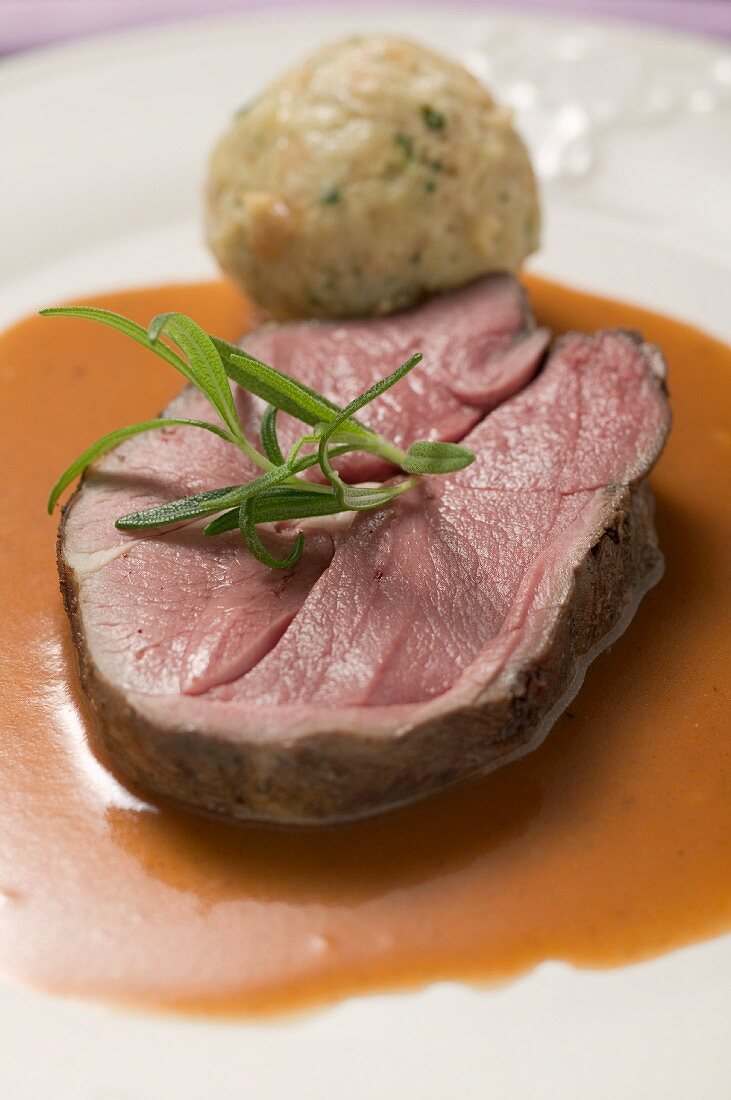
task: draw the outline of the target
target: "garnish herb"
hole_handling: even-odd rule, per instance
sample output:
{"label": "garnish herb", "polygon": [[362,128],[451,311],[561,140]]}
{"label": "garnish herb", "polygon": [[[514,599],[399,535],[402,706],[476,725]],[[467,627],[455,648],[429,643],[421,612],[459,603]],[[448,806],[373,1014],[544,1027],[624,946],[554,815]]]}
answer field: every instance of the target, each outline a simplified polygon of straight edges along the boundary
{"label": "garnish herb", "polygon": [[341,201],[342,195],[341,189],[337,186],[328,187],[323,194],[321,200],[324,205],[333,205],[338,203]]}
{"label": "garnish herb", "polygon": [[395,136],[394,141],[396,145],[403,153],[406,160],[409,161],[413,159],[414,153],[413,139],[407,134],[400,133]]}
{"label": "garnish herb", "polygon": [[430,129],[439,130],[443,129],[447,123],[444,115],[429,105],[426,104],[421,106],[421,112],[425,123]]}
{"label": "garnish herb", "polygon": [[[297,533],[290,553],[284,558],[275,558],[259,538],[258,525],[381,507],[413,488],[425,474],[441,474],[461,469],[472,463],[475,455],[460,445],[418,439],[404,452],[354,415],[414,369],[423,357],[418,353],[342,409],[320,393],[251,356],[237,346],[206,333],[194,320],[178,312],[156,316],[146,329],[121,315],[98,308],[81,306],[42,310],[42,314],[86,318],[110,327],[136,341],[168,363],[205,396],[220,419],[220,424],[184,418],[155,418],[118,429],[96,441],[63,472],[50,493],[47,511],[52,512],[64,490],[96,460],[125,440],[143,432],[182,426],[208,430],[243,452],[263,473],[245,483],[196,494],[122,517],[115,522],[120,530],[140,531],[213,517],[203,530],[208,537],[238,529],[246,546],[259,561],[274,569],[288,569],[298,561],[304,548],[304,533]],[[339,456],[356,450],[379,456],[408,476],[375,487],[346,484],[332,464]],[[261,451],[245,436],[231,392],[231,380],[267,403],[260,424]],[[284,455],[277,433],[277,412],[286,412],[310,427]],[[299,475],[317,465],[327,480],[325,484],[306,481]]]}

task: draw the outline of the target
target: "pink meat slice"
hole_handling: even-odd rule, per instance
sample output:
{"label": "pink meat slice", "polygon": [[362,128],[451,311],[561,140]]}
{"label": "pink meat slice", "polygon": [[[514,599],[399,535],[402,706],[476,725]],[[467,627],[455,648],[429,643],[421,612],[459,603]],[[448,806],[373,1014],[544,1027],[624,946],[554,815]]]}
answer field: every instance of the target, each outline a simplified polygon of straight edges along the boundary
{"label": "pink meat slice", "polygon": [[[315,321],[263,327],[245,337],[241,346],[255,357],[304,382],[342,407],[419,351],[425,356],[422,364],[393,389],[373,401],[362,414],[369,425],[402,448],[418,438],[458,441],[487,413],[529,382],[550,339],[546,329],[535,329],[525,294],[513,277],[496,274],[397,315],[373,319],[338,322]],[[366,480],[382,476],[388,468],[377,458],[360,454],[342,458],[338,467],[349,480]],[[290,446],[301,433],[300,423],[280,413],[278,425],[283,446]]]}
{"label": "pink meat slice", "polygon": [[401,722],[409,710],[448,691],[476,665],[480,687],[497,674],[516,649],[533,642],[563,601],[575,567],[599,536],[619,489],[645,474],[657,457],[669,425],[669,408],[659,385],[660,359],[626,332],[612,331],[589,337],[574,335],[560,341],[539,378],[477,426],[463,441],[478,455],[475,464],[448,478],[427,478],[420,489],[383,510],[357,518],[281,641],[247,675],[212,692],[211,698],[241,709],[258,708],[398,708]]}
{"label": "pink meat slice", "polygon": [[[65,514],[63,556],[78,585],[86,640],[101,673],[123,690],[143,695],[195,697],[244,677],[278,644],[329,563],[342,532],[328,520],[310,526],[305,553],[295,569],[277,574],[254,560],[234,534],[210,540],[201,534],[201,523],[140,536],[117,531],[113,523],[120,515],[200,491],[240,483],[260,472],[235,448],[207,432],[178,427],[135,437],[95,465]],[[413,434],[451,440],[490,408],[522,387],[538,367],[547,336],[534,328],[524,297],[516,281],[501,275],[402,315],[407,334],[398,341],[398,319],[307,327],[307,355],[297,360],[298,376],[343,404],[401,362],[420,334],[425,357],[421,384],[404,380],[373,410],[379,431],[404,443],[403,422],[413,425]],[[215,420],[203,397],[189,387],[165,411],[170,416]],[[261,402],[235,387],[236,404],[249,438],[256,439]],[[277,349],[292,344],[294,325],[266,332],[280,369],[290,370]],[[273,552],[283,556],[291,545],[292,530],[267,534]],[[374,473],[366,455],[365,465],[350,464],[350,474],[361,478]],[[339,345],[337,372],[326,382],[326,367],[332,360],[333,341]],[[355,330],[349,383],[346,369],[348,327]],[[439,390],[444,407],[433,401],[432,386]],[[470,393],[468,402],[454,396],[462,388]],[[281,436],[295,428],[283,422]],[[256,354],[266,359],[264,346]]]}
{"label": "pink meat slice", "polygon": [[[347,526],[310,524],[306,553],[296,568],[277,576],[252,561],[235,536],[206,541],[194,525],[148,539],[121,539],[105,530],[119,507],[158,492],[177,494],[187,475],[189,433],[171,434],[156,469],[153,440],[143,462],[135,440],[101,465],[76,496],[62,525],[59,565],[83,676],[97,713],[102,740],[123,769],[153,789],[198,807],[243,818],[292,823],[320,823],[356,818],[419,798],[461,778],[484,772],[535,746],[576,690],[588,662],[626,624],[637,600],[658,577],[661,561],[653,529],[651,495],[644,479],[662,449],[670,421],[661,354],[635,335],[621,330],[565,337],[556,344],[539,376],[474,426],[464,439],[478,457],[472,466],[446,478],[429,478],[385,509],[359,515]],[[265,534],[281,552],[290,543],[291,530]],[[213,467],[219,441],[205,440]],[[228,482],[231,470],[220,465],[215,476]]]}
{"label": "pink meat slice", "polygon": [[[359,515],[335,546],[333,555],[276,644],[243,675],[194,696],[181,694],[175,674],[166,688],[131,676],[122,646],[110,672],[140,714],[160,727],[187,725],[234,738],[265,740],[343,726],[382,735],[411,727],[438,706],[440,712],[477,696],[508,667],[518,667],[550,632],[572,586],[574,571],[608,524],[621,489],[645,474],[660,452],[670,422],[660,356],[626,332],[568,336],[558,343],[543,371],[529,387],[488,416],[465,440],[477,453],[477,462],[451,477],[427,478],[417,492],[376,513]],[[121,602],[116,593],[103,604],[119,619]],[[84,605],[97,615],[100,597],[87,591]],[[109,593],[109,576],[94,579]],[[157,614],[160,596],[150,597]]]}

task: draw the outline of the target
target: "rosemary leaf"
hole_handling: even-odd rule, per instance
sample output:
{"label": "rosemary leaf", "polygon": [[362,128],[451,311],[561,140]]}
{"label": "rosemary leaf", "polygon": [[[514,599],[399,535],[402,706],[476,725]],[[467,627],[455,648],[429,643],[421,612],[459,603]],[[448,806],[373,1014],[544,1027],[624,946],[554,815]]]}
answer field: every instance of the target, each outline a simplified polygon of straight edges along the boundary
{"label": "rosemary leaf", "polygon": [[240,506],[236,506],[226,511],[217,516],[203,528],[203,534],[207,536],[216,536],[230,531],[237,530],[239,526],[239,518]]}
{"label": "rosemary leaf", "polygon": [[[275,522],[334,514],[347,510],[338,502],[334,495],[286,489],[273,489],[262,493],[251,499],[250,520],[255,524]],[[233,508],[218,516],[205,527],[203,533],[212,536],[237,529],[239,525],[239,508]]]}
{"label": "rosemary leaf", "polygon": [[[333,419],[326,425],[319,424],[317,428],[319,435],[318,458],[321,469],[332,485],[341,504],[345,505],[348,492],[351,500],[356,498],[331,465],[329,449],[329,441],[345,424],[350,433],[350,419],[353,414],[397,383],[423,359],[422,353],[416,353],[396,370],[378,382],[352,401]],[[405,456],[391,445],[390,450],[394,452],[399,465]],[[360,507],[377,507],[377,504],[367,504]],[[375,499],[374,493],[378,490],[374,490],[370,495]]]}
{"label": "rosemary leaf", "polygon": [[[102,324],[129,337],[171,365],[183,375],[190,384],[202,389],[206,397],[211,401],[211,396],[205,387],[200,387],[201,379],[187,361],[172,348],[159,339],[159,330],[153,329],[152,335],[144,328],[131,320],[111,311],[96,307],[72,306],[45,309],[39,312],[44,316],[63,316],[90,319]],[[226,404],[225,416],[216,401],[212,402],[232,433],[231,442],[235,442],[254,464],[267,469],[270,465],[269,461],[263,456],[245,439],[233,406],[229,406],[224,397]],[[185,322],[202,332],[193,321],[183,315],[176,314],[171,316],[182,317]],[[211,339],[204,333],[206,340]],[[219,372],[223,369],[220,363]]]}
{"label": "rosemary leaf", "polygon": [[268,551],[261,541],[251,518],[251,501],[245,501],[239,509],[239,528],[245,543],[252,554],[261,562],[270,568],[281,570],[292,567],[300,560],[304,547],[304,536],[300,531],[296,536],[291,554],[282,559],[276,558]]}
{"label": "rosemary leaf", "polygon": [[100,438],[80,455],[61,475],[51,490],[47,504],[48,513],[52,513],[62,492],[97,459],[115,448],[127,439],[147,431],[174,426],[187,426],[196,427],[210,431],[228,442],[232,441],[228,432],[220,427],[201,421],[182,418],[155,418],[118,429]]}
{"label": "rosemary leaf", "polygon": [[379,381],[353,400],[341,411],[329,425],[329,435],[347,422],[350,431],[350,422],[353,413],[359,410],[392,387],[422,361],[423,357],[422,353],[416,353],[390,374]]}
{"label": "rosemary leaf", "polygon": [[470,450],[457,444],[437,441],[418,440],[411,444],[407,450],[405,458],[401,463],[401,468],[406,472],[419,475],[426,474],[442,474],[459,470],[469,466],[474,460],[475,456]]}
{"label": "rosemary leaf", "polygon": [[[248,498],[263,490],[284,482],[293,475],[293,466],[285,465],[272,470],[249,482],[239,485],[209,491],[174,500],[155,507],[126,515],[117,520],[115,526],[122,530],[140,530],[169,525],[213,514],[227,508],[238,507]],[[310,464],[314,466],[314,456]]]}
{"label": "rosemary leaf", "polygon": [[214,514],[230,507],[238,507],[249,491],[249,483],[204,492],[164,503],[155,507],[128,514],[118,519],[114,524],[118,529],[132,531],[149,529],[190,520]]}
{"label": "rosemary leaf", "polygon": [[381,507],[390,502],[414,485],[415,481],[410,480],[397,482],[393,484],[374,487],[354,486],[341,482],[339,492],[336,491],[336,497],[342,506],[343,510],[356,511],[363,511]]}
{"label": "rosemary leaf", "polygon": [[[189,520],[214,514],[228,508],[239,508],[243,502],[294,478],[299,473],[318,464],[318,455],[314,454],[302,457],[275,468],[247,483],[209,491],[170,501],[155,507],[126,515],[117,520],[115,526],[122,530],[144,530]],[[301,481],[297,484],[290,484],[291,491],[303,495],[328,495],[335,500],[329,487]],[[345,445],[333,449],[332,453],[335,457],[354,449]]]}
{"label": "rosemary leaf", "polygon": [[243,434],[232,396],[230,385],[219,354],[211,338],[195,321],[181,313],[172,312],[159,315],[152,320],[148,328],[148,334],[152,343],[157,345],[161,335],[166,334],[186,356],[193,382],[209,400],[227,426],[232,436],[238,440],[243,439]]}
{"label": "rosemary leaf", "polygon": [[275,465],[282,465],[285,461],[279,443],[276,430],[276,423],[277,407],[269,403],[261,419],[260,434],[262,445],[267,456]]}
{"label": "rosemary leaf", "polygon": [[[331,401],[304,384],[250,356],[239,348],[214,337],[213,341],[220,353],[228,376],[244,388],[271,404],[307,424],[329,423],[341,414],[341,409]],[[354,434],[371,438],[374,434],[365,426],[348,417],[348,431]]]}
{"label": "rosemary leaf", "polygon": [[131,320],[111,311],[96,307],[78,306],[48,308],[40,311],[41,316],[58,316],[89,319],[102,324],[132,339],[177,369],[192,384],[194,380],[187,363],[172,349],[164,343],[151,340],[146,329]]}

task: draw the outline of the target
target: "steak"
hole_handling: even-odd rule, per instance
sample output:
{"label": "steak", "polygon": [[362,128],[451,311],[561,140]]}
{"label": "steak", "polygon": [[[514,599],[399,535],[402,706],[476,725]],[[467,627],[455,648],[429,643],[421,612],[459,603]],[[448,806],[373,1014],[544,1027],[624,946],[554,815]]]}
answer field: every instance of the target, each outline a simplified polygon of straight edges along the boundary
{"label": "steak", "polygon": [[[358,515],[352,522],[310,521],[304,556],[294,569],[275,575],[250,557],[235,534],[207,540],[195,524],[141,538],[114,530],[115,517],[167,498],[240,480],[244,459],[209,434],[176,429],[130,440],[94,468],[65,512],[59,539],[59,568],[85,685],[96,713],[102,741],[125,771],[146,786],[197,807],[246,819],[316,823],[359,817],[419,798],[457,780],[482,773],[535,746],[576,691],[590,659],[626,625],[642,593],[658,578],[661,568],[645,476],[660,453],[670,422],[661,354],[632,333],[611,331],[558,340],[538,378],[521,388],[536,366],[515,368],[513,396],[478,384],[479,366],[471,366],[470,392],[483,392],[483,408],[458,398],[475,464],[445,478],[431,478],[384,509]],[[401,382],[379,414],[384,435],[389,416],[433,425],[441,405],[429,413]],[[448,437],[453,438],[451,397],[463,390],[450,374],[457,328],[431,376],[444,386]],[[515,331],[498,348],[483,343],[483,372],[516,357]],[[200,417],[197,394],[185,390],[169,412]],[[307,336],[331,346],[335,326],[307,326]],[[286,527],[267,536],[280,554],[294,532]],[[368,382],[360,376],[349,392],[328,391],[344,402]],[[321,374],[307,375],[304,359],[296,368],[302,380],[320,386]],[[262,333],[285,351],[288,334]],[[312,355],[316,373],[327,357]],[[485,417],[500,395],[508,399]],[[473,286],[465,300],[481,301]]]}
{"label": "steak", "polygon": [[[339,524],[331,520],[312,527],[305,554],[294,571],[276,575],[246,554],[237,535],[210,541],[195,526],[174,532],[160,531],[141,539],[116,530],[113,523],[120,515],[194,493],[247,481],[261,472],[240,451],[209,433],[173,427],[132,439],[95,465],[68,509],[60,545],[62,565],[88,592],[85,629],[93,652],[112,682],[143,689],[197,693],[244,674],[278,641],[331,557]],[[344,405],[413,353],[417,339],[425,353],[420,386],[406,379],[399,383],[400,401],[385,393],[368,407],[369,421],[390,438],[402,438],[406,422],[415,436],[449,439],[461,434],[501,400],[520,389],[536,371],[550,336],[535,326],[525,294],[512,276],[488,277],[453,294],[435,298],[422,307],[387,319],[268,328],[256,353],[271,352],[274,363]],[[166,410],[167,416],[216,420],[201,393],[189,387]],[[263,403],[234,386],[237,409],[248,438],[256,440]],[[370,455],[352,454],[347,474],[364,480],[378,471]],[[302,433],[302,424],[280,415],[277,429],[283,443]],[[353,334],[349,387],[342,362],[349,329]],[[274,542],[291,540],[291,532],[272,536]],[[337,364],[328,377],[327,363]]]}

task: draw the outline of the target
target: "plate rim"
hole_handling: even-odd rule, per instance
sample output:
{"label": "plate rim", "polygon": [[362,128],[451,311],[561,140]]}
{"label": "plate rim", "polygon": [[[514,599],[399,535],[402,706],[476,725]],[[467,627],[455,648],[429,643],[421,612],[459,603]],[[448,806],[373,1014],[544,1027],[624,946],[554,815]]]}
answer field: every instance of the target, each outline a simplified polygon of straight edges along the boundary
{"label": "plate rim", "polygon": [[[189,20],[91,36],[80,42],[53,44],[0,61],[0,95],[21,83],[6,83],[20,73],[24,81],[47,76],[75,65],[83,58],[102,63],[110,50],[119,58],[135,52],[143,39],[154,49],[163,37],[169,45],[172,28],[178,42],[198,38],[206,25],[219,39],[232,26],[251,25],[251,20],[271,24],[271,13],[259,12]],[[0,1017],[11,1021],[16,1006],[28,1005],[29,1017],[47,1014],[54,1027],[62,1028],[64,1020],[91,1021],[101,1036],[122,1035],[137,1043],[148,1026],[156,1033],[173,1036],[227,1035],[226,1042],[247,1050],[240,1022],[223,1024],[195,1019],[183,1022],[173,1017],[153,1018],[108,1009],[93,1002],[61,999],[3,983],[0,987]],[[458,993],[451,988],[455,983],[438,983],[414,992],[367,995],[318,1012],[316,1020],[306,1016],[273,1025],[258,1023],[245,1029],[254,1037],[276,1031],[282,1044],[286,1044],[293,1028],[314,1035],[324,1050],[342,1019],[370,1022],[377,1032],[379,1012],[402,1025],[412,1011],[420,1021],[426,1008],[416,1010],[416,1004],[427,1005],[434,998],[456,998],[455,1003],[472,1004],[476,1019],[489,1019],[488,1004],[506,1003],[502,991],[489,991],[487,995],[460,984]],[[670,1004],[678,992],[677,982],[657,976],[682,968],[695,956],[709,959],[708,946],[724,944],[718,957],[727,961],[731,954],[731,935],[684,946],[671,953],[616,970],[578,970],[562,963],[548,961],[516,979],[505,992],[506,1000],[523,998],[526,990],[565,989],[567,980],[576,990],[591,984],[599,996],[610,996],[606,991],[629,980],[631,984],[639,973],[655,975],[653,988],[666,989]],[[713,44],[673,30],[639,27],[619,21],[540,16],[541,21],[573,27],[590,25],[614,33],[638,35],[707,47]],[[503,19],[535,25],[538,17],[500,8],[479,13],[458,3],[459,13],[475,24]],[[98,1089],[106,1085],[102,1078],[91,1079],[88,1067],[78,1066],[79,1079]],[[713,1050],[715,1055],[726,1059],[722,1068],[731,1074],[730,1052]],[[336,14],[357,17],[363,6],[351,5]],[[498,1083],[492,1096],[514,1097]],[[335,19],[332,8],[317,14]],[[420,1099],[433,1094],[427,1091],[418,1093]],[[0,1083],[5,1072],[0,1058]],[[722,982],[722,975],[714,974],[715,981]],[[124,1097],[142,1095],[124,1092]],[[89,1086],[88,1097],[96,1095]],[[674,241],[672,249],[682,247]]]}

